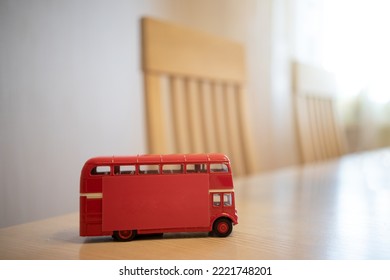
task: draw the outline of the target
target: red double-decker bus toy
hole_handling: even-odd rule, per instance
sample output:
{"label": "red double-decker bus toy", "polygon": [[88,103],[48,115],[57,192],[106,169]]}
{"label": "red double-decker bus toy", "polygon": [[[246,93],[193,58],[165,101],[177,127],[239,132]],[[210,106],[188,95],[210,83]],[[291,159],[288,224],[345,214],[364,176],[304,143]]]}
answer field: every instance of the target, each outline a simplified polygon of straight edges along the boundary
{"label": "red double-decker bus toy", "polygon": [[170,155],[149,155],[98,157],[89,159],[82,168],[80,182],[80,236],[110,236],[119,241],[130,241],[138,234],[147,234],[177,232],[210,232],[219,237],[226,237],[232,232],[233,226],[238,223],[231,166],[228,157],[222,154],[174,154]]}

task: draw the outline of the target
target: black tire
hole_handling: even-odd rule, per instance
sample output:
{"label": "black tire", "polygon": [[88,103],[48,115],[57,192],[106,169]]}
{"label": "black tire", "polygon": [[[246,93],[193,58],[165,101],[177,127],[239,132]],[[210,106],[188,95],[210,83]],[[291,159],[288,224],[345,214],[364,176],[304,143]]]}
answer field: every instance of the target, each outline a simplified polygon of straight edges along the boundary
{"label": "black tire", "polygon": [[114,231],[113,236],[114,239],[118,241],[123,242],[130,241],[134,239],[136,235],[136,230],[122,230],[118,231]]}
{"label": "black tire", "polygon": [[232,231],[233,227],[232,222],[230,219],[226,218],[220,218],[216,220],[213,225],[213,232],[216,236],[221,237],[226,237],[230,235]]}

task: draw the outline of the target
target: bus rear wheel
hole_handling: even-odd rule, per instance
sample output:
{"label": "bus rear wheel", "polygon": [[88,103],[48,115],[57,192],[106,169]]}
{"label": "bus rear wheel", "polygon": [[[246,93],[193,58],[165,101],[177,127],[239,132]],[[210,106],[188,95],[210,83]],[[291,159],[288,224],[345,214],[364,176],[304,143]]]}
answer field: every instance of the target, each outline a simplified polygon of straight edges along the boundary
{"label": "bus rear wheel", "polygon": [[231,220],[227,218],[220,218],[216,220],[213,225],[213,232],[216,236],[221,237],[226,237],[230,235],[232,231],[233,228]]}
{"label": "bus rear wheel", "polygon": [[113,236],[114,239],[118,241],[124,242],[126,241],[130,241],[134,239],[136,235],[136,230],[121,230],[119,231],[114,231]]}

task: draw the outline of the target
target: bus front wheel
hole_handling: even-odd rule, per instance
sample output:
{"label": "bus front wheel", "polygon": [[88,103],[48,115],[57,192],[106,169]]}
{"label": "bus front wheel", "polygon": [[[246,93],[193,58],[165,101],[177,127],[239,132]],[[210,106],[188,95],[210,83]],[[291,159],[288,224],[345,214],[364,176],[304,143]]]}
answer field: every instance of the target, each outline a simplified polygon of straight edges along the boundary
{"label": "bus front wheel", "polygon": [[220,218],[216,220],[213,225],[213,232],[216,236],[221,237],[225,237],[229,236],[232,231],[233,228],[231,220],[227,218]]}
{"label": "bus front wheel", "polygon": [[134,239],[136,235],[136,231],[134,230],[122,230],[118,231],[114,231],[113,236],[114,239],[118,241],[124,242],[125,241],[130,241]]}

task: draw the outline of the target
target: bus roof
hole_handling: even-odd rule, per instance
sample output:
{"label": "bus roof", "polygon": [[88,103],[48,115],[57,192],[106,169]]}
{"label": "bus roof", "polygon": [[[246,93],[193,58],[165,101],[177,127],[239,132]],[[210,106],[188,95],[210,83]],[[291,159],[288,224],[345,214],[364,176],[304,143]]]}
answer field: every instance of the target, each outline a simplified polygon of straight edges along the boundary
{"label": "bus roof", "polygon": [[230,160],[226,155],[219,153],[205,153],[203,154],[178,154],[156,155],[146,155],[124,156],[115,156],[95,157],[88,160],[86,164],[98,165],[107,164],[136,164],[134,163],[143,164],[148,164],[171,163],[179,163],[183,162],[194,163],[219,162],[226,162]]}

